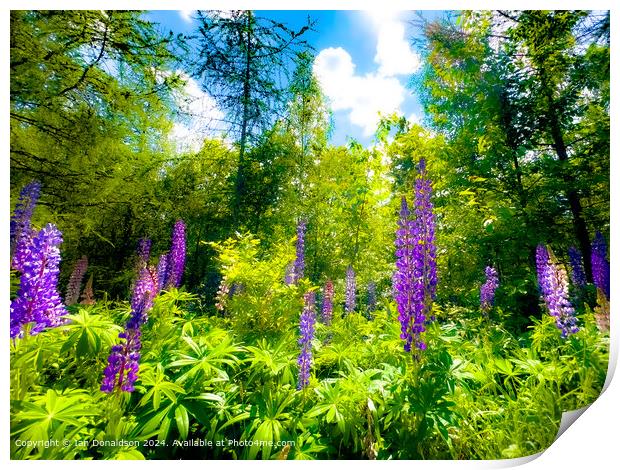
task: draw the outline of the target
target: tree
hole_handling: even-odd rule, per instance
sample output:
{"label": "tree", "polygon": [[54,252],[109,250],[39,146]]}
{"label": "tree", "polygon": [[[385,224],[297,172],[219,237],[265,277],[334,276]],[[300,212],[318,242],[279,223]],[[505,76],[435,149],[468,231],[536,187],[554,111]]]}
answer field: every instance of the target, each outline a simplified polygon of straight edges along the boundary
{"label": "tree", "polygon": [[50,212],[65,235],[64,253],[69,264],[86,253],[96,269],[104,270],[101,276],[114,285],[138,238],[146,234],[140,233],[141,216],[153,212],[158,204],[151,199],[152,181],[157,180],[168,150],[166,143],[174,104],[171,93],[180,83],[174,74],[161,74],[175,65],[174,37],[160,35],[152,24],[142,19],[139,12],[99,11],[11,11],[11,45],[11,183],[16,190],[34,178],[42,182],[42,197],[39,211],[42,221]]}
{"label": "tree", "polygon": [[310,22],[299,30],[295,31],[276,21],[256,16],[252,10],[226,12],[216,11],[198,11],[199,29],[193,39],[197,41],[197,59],[193,65],[194,75],[202,80],[203,88],[211,94],[221,109],[226,113],[231,134],[236,141],[239,149],[238,168],[234,183],[233,220],[238,223],[243,196],[247,190],[247,179],[248,167],[246,152],[249,145],[255,142],[262,132],[270,127],[281,113],[286,102],[286,82],[290,61],[298,51],[308,47],[302,36],[311,26]]}
{"label": "tree", "polygon": [[297,173],[294,179],[299,198],[302,199],[303,185],[306,174],[307,157],[318,152],[327,145],[327,141],[329,129],[329,112],[319,84],[313,72],[314,55],[304,50],[296,56],[296,67],[291,78],[290,89],[291,99],[288,106],[286,118],[286,128],[291,134],[298,149]]}
{"label": "tree", "polygon": [[522,96],[527,94],[532,103],[532,108],[538,118],[533,137],[550,143],[561,165],[559,174],[564,182],[564,189],[573,219],[575,235],[584,258],[584,266],[588,280],[592,281],[591,254],[590,239],[575,175],[569,165],[569,153],[574,142],[570,142],[570,136],[576,127],[575,123],[582,121],[583,105],[581,98],[585,84],[579,71],[587,59],[579,49],[576,36],[578,26],[589,14],[584,11],[523,11],[515,15],[504,12],[499,13],[514,23],[508,28],[509,37],[520,46],[524,46],[529,63],[524,66],[536,80],[530,80],[528,90],[520,89]]}
{"label": "tree", "polygon": [[[569,247],[576,239],[585,254],[589,249],[587,224],[605,223],[608,216],[608,188],[604,186],[608,173],[608,106],[605,99],[609,75],[605,60],[605,21],[592,21],[595,15],[578,12],[508,12],[509,19],[496,12],[465,12],[455,21],[451,19],[426,25],[426,44],[427,65],[422,75],[421,90],[425,107],[434,127],[447,137],[450,182],[447,189],[453,194],[460,194],[463,203],[478,208],[479,232],[471,232],[462,225],[461,234],[469,232],[473,242],[481,245],[479,264],[495,260],[517,279],[522,278],[531,263],[535,245],[542,240]],[[595,64],[604,66],[596,72],[596,79],[584,79]],[[589,187],[600,190],[596,195]]]}

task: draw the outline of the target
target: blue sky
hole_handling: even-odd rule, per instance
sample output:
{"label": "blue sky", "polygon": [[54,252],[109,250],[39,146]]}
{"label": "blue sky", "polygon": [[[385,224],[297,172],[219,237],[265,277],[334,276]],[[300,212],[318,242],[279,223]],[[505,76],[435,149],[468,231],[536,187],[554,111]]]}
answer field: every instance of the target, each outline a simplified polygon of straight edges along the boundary
{"label": "blue sky", "polygon": [[[414,90],[409,89],[407,85],[413,73],[419,71],[421,59],[418,53],[410,44],[410,37],[421,34],[409,22],[417,17],[413,11],[400,12],[383,10],[367,11],[310,11],[306,10],[284,11],[265,11],[257,11],[257,15],[271,18],[285,23],[292,29],[299,28],[305,24],[308,15],[316,21],[315,30],[307,33],[304,37],[315,49],[314,71],[332,108],[334,128],[331,142],[337,145],[346,143],[348,138],[354,138],[364,145],[371,144],[379,113],[398,112],[412,121],[418,121],[424,116]],[[146,18],[161,25],[162,30],[190,34],[196,25],[190,10],[148,11]],[[188,80],[187,94],[195,100],[188,105],[188,114],[195,116],[196,120],[210,121],[221,116],[216,104],[194,80]],[[197,123],[186,122],[177,126],[178,138],[185,142],[195,138],[205,126]],[[423,16],[428,19],[439,16],[442,12],[424,11]]]}

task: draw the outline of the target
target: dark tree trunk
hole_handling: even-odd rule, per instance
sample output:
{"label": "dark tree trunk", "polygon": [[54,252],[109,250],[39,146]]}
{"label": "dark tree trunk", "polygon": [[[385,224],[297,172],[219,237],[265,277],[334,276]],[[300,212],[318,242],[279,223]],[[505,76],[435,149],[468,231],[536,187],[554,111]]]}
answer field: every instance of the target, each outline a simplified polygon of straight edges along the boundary
{"label": "dark tree trunk", "polygon": [[240,211],[245,189],[245,154],[250,116],[251,84],[251,70],[252,54],[251,50],[252,28],[252,12],[248,10],[247,16],[245,45],[246,43],[245,69],[243,87],[243,114],[241,126],[241,133],[239,145],[239,158],[235,184],[235,193],[233,203],[233,222],[236,227],[239,223]]}
{"label": "dark tree trunk", "polygon": [[[572,214],[575,233],[583,258],[585,271],[588,282],[592,282],[591,247],[587,227],[583,215],[583,210],[579,196],[574,187],[575,178],[564,169],[562,172],[564,182],[566,183],[566,195],[569,202],[570,210]],[[545,85],[545,91],[548,104],[548,112],[547,117],[554,148],[558,157],[561,162],[566,162],[568,159],[567,149],[561,129],[555,102],[552,95],[552,91],[549,87]]]}

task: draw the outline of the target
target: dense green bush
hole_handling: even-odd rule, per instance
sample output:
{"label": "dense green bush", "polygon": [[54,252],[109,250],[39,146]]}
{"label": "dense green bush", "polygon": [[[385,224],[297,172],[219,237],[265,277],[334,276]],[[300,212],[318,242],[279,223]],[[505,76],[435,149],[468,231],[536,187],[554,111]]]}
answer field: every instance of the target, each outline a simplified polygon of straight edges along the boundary
{"label": "dense green bush", "polygon": [[[498,323],[478,316],[477,312],[455,309],[437,313],[447,318],[428,325],[428,348],[418,361],[403,351],[393,303],[375,313],[372,321],[357,313],[342,317],[342,310],[337,307],[331,327],[319,323],[313,345],[315,360],[310,386],[296,391],[298,349],[295,322],[248,335],[234,309],[266,314],[267,310],[256,310],[256,298],[246,293],[277,282],[284,298],[290,298],[278,272],[278,281],[258,276],[260,283],[253,287],[249,278],[243,278],[248,290],[234,297],[233,307],[226,315],[206,316],[190,309],[196,297],[175,289],[158,297],[143,334],[143,355],[136,392],[107,395],[98,390],[108,351],[128,310],[126,305],[100,302],[94,306],[75,306],[68,325],[16,340],[11,349],[11,456],[20,459],[94,458],[99,459],[162,458],[291,458],[298,459],[335,458],[422,459],[469,458],[491,459],[516,457],[541,451],[551,443],[557,431],[562,412],[587,405],[598,397],[606,376],[609,337],[600,333],[588,308],[580,317],[582,331],[563,341],[550,316],[536,321],[529,332],[516,337]],[[70,444],[38,448],[14,445],[17,440],[69,439]],[[227,443],[231,440],[292,441],[286,446],[240,446]],[[193,446],[172,445],[175,440],[209,439],[213,445]],[[126,446],[88,446],[91,440],[128,441]]]}

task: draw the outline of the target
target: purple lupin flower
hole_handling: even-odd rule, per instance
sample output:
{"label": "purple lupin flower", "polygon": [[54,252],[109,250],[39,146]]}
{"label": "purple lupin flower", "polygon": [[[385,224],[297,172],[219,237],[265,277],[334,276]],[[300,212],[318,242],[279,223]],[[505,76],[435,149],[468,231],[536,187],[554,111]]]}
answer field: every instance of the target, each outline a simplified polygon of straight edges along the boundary
{"label": "purple lupin flower", "polygon": [[67,285],[67,290],[65,298],[65,305],[71,305],[77,303],[80,295],[82,281],[88,266],[88,259],[84,254],[76,263],[73,270]]}
{"label": "purple lupin flower", "polygon": [[309,385],[310,372],[312,360],[312,340],[314,336],[315,312],[315,292],[307,292],[304,296],[304,307],[300,317],[300,337],[298,341],[301,350],[298,359],[299,373],[298,378],[297,389],[300,390]]}
{"label": "purple lupin flower", "polygon": [[424,314],[428,313],[436,296],[437,277],[436,264],[435,229],[435,220],[433,212],[433,205],[431,201],[432,189],[431,179],[427,178],[425,159],[421,159],[418,167],[419,173],[415,183],[415,189],[414,212],[415,216],[414,223],[414,231],[417,242],[414,246],[414,257],[424,294]]}
{"label": "purple lupin flower", "polygon": [[349,265],[346,272],[345,289],[345,313],[349,314],[354,312],[356,305],[356,284],[355,273],[351,265]]}
{"label": "purple lupin flower", "polygon": [[12,338],[23,335],[23,326],[31,322],[35,323],[29,333],[34,336],[45,328],[59,326],[64,322],[63,316],[68,312],[61,300],[57,287],[58,281],[60,257],[59,246],[62,242],[62,233],[52,224],[48,224],[33,237],[29,246],[18,244],[17,249],[24,250],[24,253],[16,253],[24,262],[17,296],[10,304],[10,334]]}
{"label": "purple lupin flower", "polygon": [[396,234],[396,272],[393,279],[395,294],[395,298],[398,308],[401,325],[401,337],[405,342],[404,349],[408,352],[414,342],[417,349],[426,350],[426,343],[421,340],[421,335],[425,330],[424,324],[432,307],[432,303],[436,295],[437,276],[436,269],[435,225],[431,199],[432,187],[430,179],[426,178],[425,160],[421,160],[419,164],[419,174],[415,182],[414,217],[413,221],[404,196],[401,205],[399,224]]}
{"label": "purple lupin flower", "polygon": [[565,270],[559,263],[549,248],[540,244],[537,248],[536,256],[538,280],[544,302],[550,315],[556,319],[556,326],[561,332],[563,338],[578,331],[574,309],[568,298],[568,277]]}
{"label": "purple lupin flower", "polygon": [[167,277],[169,272],[168,268],[168,264],[169,254],[165,253],[160,256],[157,267],[158,287],[158,292],[160,292],[166,288],[168,283]]}
{"label": "purple lupin flower", "polygon": [[122,391],[130,392],[134,391],[134,384],[138,377],[141,342],[141,327],[148,319],[148,311],[153,307],[153,300],[158,292],[158,283],[156,269],[147,266],[143,268],[135,285],[131,303],[131,314],[123,332],[119,333],[119,338],[124,341],[120,344],[114,345],[108,358],[108,364],[104,371],[104,375],[100,390],[106,393],[111,393],[116,389]]}
{"label": "purple lupin flower", "polygon": [[607,245],[603,236],[600,232],[596,232],[592,245],[592,250],[591,259],[593,280],[596,287],[602,291],[608,301],[610,299],[610,265],[607,259]]}
{"label": "purple lupin flower", "polygon": [[323,324],[329,325],[331,324],[333,313],[334,286],[334,284],[330,279],[325,284],[323,292],[322,317]]}
{"label": "purple lupin flower", "polygon": [[285,273],[284,281],[286,285],[291,285],[295,284],[304,277],[305,265],[305,236],[307,224],[305,218],[298,221],[297,229],[296,250],[296,256],[295,260],[287,265]]}
{"label": "purple lupin flower", "polygon": [[568,252],[571,268],[571,276],[574,286],[578,289],[583,289],[586,285],[586,276],[584,270],[581,252],[575,247],[569,247]]}
{"label": "purple lupin flower", "polygon": [[540,291],[543,298],[547,296],[548,283],[544,282],[546,281],[547,271],[549,263],[549,253],[545,245],[539,244],[536,249],[536,256],[537,278]]}
{"label": "purple lupin flower", "polygon": [[28,252],[28,248],[31,244],[35,232],[31,225],[31,220],[35,205],[40,195],[41,184],[37,181],[33,181],[23,187],[10,222],[10,244],[11,268],[23,273],[25,258]]}
{"label": "purple lupin flower", "polygon": [[137,272],[140,273],[142,269],[148,265],[149,260],[150,256],[151,244],[151,240],[147,238],[141,238],[138,242],[137,251],[136,249],[137,259]]}
{"label": "purple lupin flower", "polygon": [[[401,209],[399,214],[398,227],[396,234],[395,244],[396,248],[396,270],[393,276],[393,289],[401,326],[401,333],[400,338],[405,341],[404,350],[410,352],[414,337],[414,332],[412,323],[415,318],[414,301],[414,287],[415,277],[413,253],[414,255],[414,224],[410,217],[410,213],[406,199],[403,195],[401,202]],[[417,334],[424,331],[424,327],[423,322],[416,325],[415,329]]]}
{"label": "purple lupin flower", "polygon": [[230,288],[229,298],[231,298],[236,295],[245,293],[245,284],[240,282],[233,282]]}
{"label": "purple lupin flower", "polygon": [[132,329],[119,333],[119,338],[124,339],[123,343],[112,346],[111,353],[108,358],[108,364],[104,371],[104,375],[100,389],[104,393],[112,393],[116,388],[121,391],[134,392],[134,384],[138,377],[139,364],[141,344],[140,338],[141,334],[140,330]]}
{"label": "purple lupin flower", "polygon": [[173,229],[171,247],[167,262],[168,267],[165,287],[180,287],[185,265],[186,248],[185,231],[186,227],[182,219],[176,221]]}
{"label": "purple lupin flower", "polygon": [[226,277],[223,277],[219,285],[219,287],[215,297],[216,302],[215,307],[219,312],[224,312],[229,298],[230,290],[230,286],[227,281]]}
{"label": "purple lupin flower", "polygon": [[496,270],[492,267],[488,266],[485,269],[486,282],[480,287],[480,301],[481,309],[484,315],[487,316],[494,303],[495,291],[499,285],[498,275]]}
{"label": "purple lupin flower", "polygon": [[158,288],[159,284],[156,269],[150,266],[142,268],[139,277],[135,284],[131,300],[132,316],[128,323],[128,328],[137,327],[145,323],[147,319],[146,315],[153,305],[153,301],[159,291]]}
{"label": "purple lupin flower", "polygon": [[307,225],[306,219],[301,219],[298,223],[297,230],[296,253],[296,258],[294,264],[294,270],[295,282],[297,282],[304,277],[305,265],[305,236]]}

